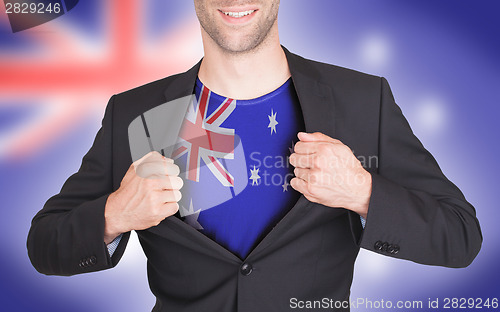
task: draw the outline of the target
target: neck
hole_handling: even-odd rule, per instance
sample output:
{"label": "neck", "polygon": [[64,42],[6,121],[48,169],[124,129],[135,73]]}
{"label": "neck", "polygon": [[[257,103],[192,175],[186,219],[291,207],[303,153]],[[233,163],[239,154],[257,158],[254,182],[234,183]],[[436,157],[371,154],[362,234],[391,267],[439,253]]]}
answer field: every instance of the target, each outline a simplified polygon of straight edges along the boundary
{"label": "neck", "polygon": [[226,51],[221,48],[202,30],[202,34],[205,55],[202,61],[198,75],[203,84],[215,93],[230,98],[243,100],[256,98],[271,92],[281,86],[291,75],[288,66],[286,56],[280,44],[277,31],[270,33],[268,37],[254,50],[242,53],[231,53]]}

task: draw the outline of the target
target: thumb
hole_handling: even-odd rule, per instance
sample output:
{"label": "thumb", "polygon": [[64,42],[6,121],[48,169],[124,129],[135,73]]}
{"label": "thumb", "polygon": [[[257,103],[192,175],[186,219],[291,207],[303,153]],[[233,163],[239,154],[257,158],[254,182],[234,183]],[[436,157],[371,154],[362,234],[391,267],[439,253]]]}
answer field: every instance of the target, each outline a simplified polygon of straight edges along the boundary
{"label": "thumb", "polygon": [[143,163],[150,162],[165,161],[171,163],[173,163],[173,160],[165,157],[160,154],[160,153],[156,151],[152,151],[148,153],[141,158],[132,163],[136,167],[142,164]]}
{"label": "thumb", "polygon": [[309,133],[303,132],[299,132],[298,135],[299,140],[303,141],[316,142],[324,142],[339,143],[340,141],[336,139],[330,137],[320,132]]}

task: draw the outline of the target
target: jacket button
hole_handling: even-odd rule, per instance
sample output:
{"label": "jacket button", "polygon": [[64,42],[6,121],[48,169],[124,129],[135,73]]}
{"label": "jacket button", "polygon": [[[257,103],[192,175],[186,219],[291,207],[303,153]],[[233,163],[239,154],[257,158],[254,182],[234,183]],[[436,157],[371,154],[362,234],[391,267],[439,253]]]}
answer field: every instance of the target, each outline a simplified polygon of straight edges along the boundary
{"label": "jacket button", "polygon": [[385,241],[382,245],[381,250],[385,252],[387,251],[389,244],[386,242]]}
{"label": "jacket button", "polygon": [[245,263],[241,266],[240,271],[242,275],[247,276],[251,274],[253,270],[253,269],[252,265],[248,263]]}
{"label": "jacket button", "polygon": [[91,256],[89,260],[89,261],[91,265],[95,265],[97,262],[97,260],[95,256]]}
{"label": "jacket button", "polygon": [[374,245],[374,249],[376,250],[380,250],[378,251],[382,250],[382,243],[381,241],[377,241]]}
{"label": "jacket button", "polygon": [[395,253],[394,252],[394,246],[395,245],[389,244],[387,248],[387,252],[391,254]]}
{"label": "jacket button", "polygon": [[393,248],[393,254],[397,254],[398,253],[400,249],[399,245],[394,245]]}
{"label": "jacket button", "polygon": [[87,259],[81,259],[79,265],[81,268],[84,268],[88,266]]}

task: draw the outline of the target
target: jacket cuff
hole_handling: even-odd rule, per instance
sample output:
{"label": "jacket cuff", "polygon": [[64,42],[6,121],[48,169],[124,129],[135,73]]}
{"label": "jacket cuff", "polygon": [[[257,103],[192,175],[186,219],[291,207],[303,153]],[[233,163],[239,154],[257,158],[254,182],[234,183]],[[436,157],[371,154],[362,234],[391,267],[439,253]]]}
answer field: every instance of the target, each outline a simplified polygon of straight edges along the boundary
{"label": "jacket cuff", "polygon": [[95,200],[84,203],[70,212],[71,236],[68,242],[62,242],[61,247],[73,243],[77,245],[73,247],[73,256],[67,261],[73,266],[72,270],[77,274],[107,269],[112,266],[110,257],[104,242],[104,228],[105,224],[104,211],[107,199],[109,195],[105,195]]}
{"label": "jacket cuff", "polygon": [[395,211],[394,207],[402,206],[407,199],[399,197],[401,187],[386,179],[377,174],[372,174],[372,191],[365,226],[359,242],[360,247],[369,250],[385,255],[397,257],[400,252],[401,237],[395,236],[393,228],[400,223],[405,218],[401,218],[397,215],[405,210],[402,208]]}

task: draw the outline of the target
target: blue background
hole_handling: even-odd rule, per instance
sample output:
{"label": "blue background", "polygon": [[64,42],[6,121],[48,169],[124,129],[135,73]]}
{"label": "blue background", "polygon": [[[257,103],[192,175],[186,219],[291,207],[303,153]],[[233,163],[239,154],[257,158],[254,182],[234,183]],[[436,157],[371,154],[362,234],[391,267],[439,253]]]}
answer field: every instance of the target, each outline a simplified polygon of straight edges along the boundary
{"label": "blue background", "polygon": [[[196,28],[196,18],[191,0],[104,1],[109,7],[96,0],[80,2],[71,12],[56,20],[24,32],[12,35],[4,12],[0,13],[0,189],[2,217],[0,221],[0,310],[8,311],[148,311],[154,304],[154,298],[148,289],[145,258],[134,235],[122,260],[115,269],[73,277],[49,277],[38,274],[29,263],[25,243],[31,219],[49,197],[58,192],[66,178],[78,168],[82,157],[90,146],[97,130],[108,98],[113,94],[172,73],[187,69],[202,56],[199,34],[182,30]],[[500,78],[498,1],[431,1],[365,0],[349,1],[311,0],[284,0],[281,5],[279,18],[281,42],[290,50],[305,57],[387,77],[395,97],[416,134],[436,158],[447,177],[457,184],[477,210],[484,237],[483,248],[473,264],[464,270],[425,266],[361,251],[356,265],[351,297],[372,300],[422,300],[425,312],[428,299],[452,297],[465,298],[498,298],[500,286],[498,265],[499,241],[498,179],[500,175],[499,148],[499,100]],[[148,74],[126,72],[133,64],[126,64],[121,69],[130,79],[84,89],[62,87],[45,93],[35,83],[12,87],[10,77],[2,76],[2,67],[14,58],[21,63],[43,63],[54,51],[50,50],[51,41],[64,32],[67,46],[75,45],[89,59],[99,59],[108,52],[106,44],[114,38],[109,35],[107,22],[114,16],[117,6],[136,2],[137,15],[141,17],[138,32],[140,45],[158,52],[153,59],[163,65]],[[57,121],[57,135],[43,136],[36,129],[27,136],[40,144],[11,153],[15,144],[4,138],[26,139],[16,132],[17,127],[45,118],[44,112],[57,99],[72,108],[91,107],[82,114],[71,116],[70,122]],[[134,52],[136,64],[152,60],[151,54]],[[171,51],[184,48],[187,42],[193,43],[189,55]],[[164,47],[171,48],[164,56],[160,53]],[[353,311],[368,311],[363,306]],[[485,311],[500,311],[500,309],[481,309]]]}

